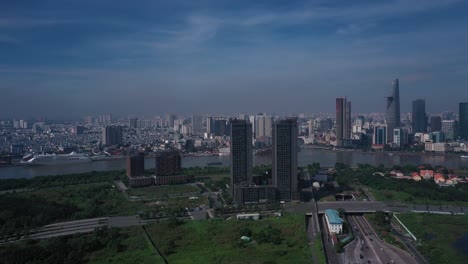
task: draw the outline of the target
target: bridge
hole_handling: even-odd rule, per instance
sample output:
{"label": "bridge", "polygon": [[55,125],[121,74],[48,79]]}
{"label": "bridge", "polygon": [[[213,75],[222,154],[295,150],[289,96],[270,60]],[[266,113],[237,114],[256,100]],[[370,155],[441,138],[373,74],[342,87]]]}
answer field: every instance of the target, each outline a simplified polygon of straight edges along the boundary
{"label": "bridge", "polygon": [[[408,212],[415,212],[420,213],[424,212],[438,214],[468,214],[468,207],[449,205],[414,205],[399,203],[372,201],[336,201],[334,202],[317,202],[317,213],[322,214],[324,213],[326,209],[334,209],[336,210],[340,208],[344,209],[346,213],[373,213],[377,211],[401,213]],[[285,210],[292,212],[301,212],[310,215],[315,211],[312,203],[291,203],[285,205]]]}

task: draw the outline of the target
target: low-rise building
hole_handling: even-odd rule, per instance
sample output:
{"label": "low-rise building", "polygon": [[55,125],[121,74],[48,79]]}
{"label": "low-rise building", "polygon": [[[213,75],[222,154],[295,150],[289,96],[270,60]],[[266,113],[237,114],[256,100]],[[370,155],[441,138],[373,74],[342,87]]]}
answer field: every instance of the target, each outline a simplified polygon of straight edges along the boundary
{"label": "low-rise building", "polygon": [[420,175],[422,178],[427,180],[428,179],[432,179],[434,174],[433,175],[433,170],[420,170]]}
{"label": "low-rise building", "polygon": [[258,213],[247,213],[245,214],[237,214],[236,217],[238,220],[259,220],[260,218],[260,214]]}
{"label": "low-rise building", "polygon": [[331,235],[332,234],[338,234],[342,233],[343,229],[343,221],[339,216],[339,215],[338,211],[331,209],[326,209],[325,212],[325,217],[328,229]]}
{"label": "low-rise building", "polygon": [[435,183],[439,184],[440,183],[445,183],[445,178],[442,174],[438,173],[437,172],[434,176],[434,179]]}

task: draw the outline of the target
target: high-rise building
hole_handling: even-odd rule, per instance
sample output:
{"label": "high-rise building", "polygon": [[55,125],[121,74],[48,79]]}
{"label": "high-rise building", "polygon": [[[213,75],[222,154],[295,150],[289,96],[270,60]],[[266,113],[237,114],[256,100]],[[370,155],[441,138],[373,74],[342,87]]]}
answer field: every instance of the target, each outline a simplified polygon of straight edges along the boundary
{"label": "high-rise building", "polygon": [[161,151],[156,153],[155,174],[158,178],[158,176],[162,176],[177,175],[181,173],[182,168],[181,163],[182,159],[181,154],[177,151],[173,150],[175,151]]}
{"label": "high-rise building", "polygon": [[172,114],[166,114],[166,117],[167,127],[173,128],[174,126],[174,119],[175,121],[177,117],[175,116],[177,115]]}
{"label": "high-rise building", "polygon": [[[387,97],[386,119],[388,131],[391,133],[394,129],[400,127],[400,107],[399,86],[399,81],[400,80],[396,79],[393,82],[391,92],[389,96],[387,96]],[[387,140],[392,140],[392,138],[390,139],[387,138]]]}
{"label": "high-rise building", "polygon": [[84,133],[85,129],[85,128],[86,127],[77,125],[73,127],[72,130],[72,134],[76,136],[76,135],[80,135]]}
{"label": "high-rise building", "polygon": [[431,132],[441,131],[442,126],[441,121],[442,120],[440,116],[431,116],[430,120],[430,124]]}
{"label": "high-rise building", "polygon": [[427,117],[425,109],[425,100],[423,99],[417,99],[419,100],[414,100],[412,103],[412,132],[415,133],[426,133],[427,131]]}
{"label": "high-rise building", "polygon": [[407,130],[406,130],[402,128],[395,128],[393,132],[393,143],[398,147],[402,147],[407,144],[408,144],[408,135]]}
{"label": "high-rise building", "polygon": [[447,140],[455,140],[457,136],[457,124],[455,120],[443,120],[442,123],[442,127],[441,131],[444,133],[446,141]]}
{"label": "high-rise building", "polygon": [[346,97],[340,97],[336,99],[336,136],[338,141],[338,145],[343,146],[343,142],[350,139],[351,137],[351,102],[348,102]]}
{"label": "high-rise building", "polygon": [[139,119],[137,118],[130,118],[129,121],[129,127],[132,128],[138,128]]}
{"label": "high-rise building", "polygon": [[266,114],[260,114],[255,117],[254,134],[256,139],[263,137],[267,137],[271,138],[272,134],[272,131],[273,117],[265,115]]}
{"label": "high-rise building", "polygon": [[468,102],[464,102],[466,103],[460,103],[459,106],[459,136],[463,139],[468,140]]}
{"label": "high-rise building", "polygon": [[[387,126],[375,126],[374,128],[373,145],[384,145],[388,142],[387,139],[387,130],[388,130]],[[392,139],[393,141],[393,138]]]}
{"label": "high-rise building", "polygon": [[223,136],[228,135],[228,131],[227,122],[225,119],[215,119],[214,122],[214,132],[215,136]]}
{"label": "high-rise building", "polygon": [[203,132],[203,117],[199,115],[192,115],[191,121],[192,125],[192,133],[197,134],[202,134]]}
{"label": "high-rise building", "polygon": [[315,124],[314,120],[309,120],[308,123],[308,136],[309,138],[313,138],[314,136],[315,131],[315,127],[314,124]]}
{"label": "high-rise building", "polygon": [[272,164],[273,184],[277,188],[280,200],[283,201],[290,201],[298,198],[297,154],[298,149],[297,144],[298,127],[296,118],[292,118],[290,119],[285,119],[274,122],[273,129],[273,160]]}
{"label": "high-rise building", "polygon": [[230,166],[231,180],[231,191],[234,198],[235,193],[234,189],[240,184],[247,182],[248,183],[252,182],[252,168],[253,164],[252,143],[252,125],[248,121],[244,120],[235,119],[231,119],[230,122],[231,131],[230,138],[230,152],[231,162]]}
{"label": "high-rise building", "polygon": [[102,141],[103,145],[111,146],[112,145],[122,145],[122,140],[123,136],[122,131],[122,127],[120,126],[107,126],[102,128]]}
{"label": "high-rise building", "polygon": [[207,117],[206,120],[206,132],[210,134],[214,133],[215,128],[214,119],[213,117]]}
{"label": "high-rise building", "polygon": [[137,177],[144,176],[144,170],[145,158],[144,153],[138,153],[137,155],[133,155],[127,156],[126,161],[126,172],[128,177]]}

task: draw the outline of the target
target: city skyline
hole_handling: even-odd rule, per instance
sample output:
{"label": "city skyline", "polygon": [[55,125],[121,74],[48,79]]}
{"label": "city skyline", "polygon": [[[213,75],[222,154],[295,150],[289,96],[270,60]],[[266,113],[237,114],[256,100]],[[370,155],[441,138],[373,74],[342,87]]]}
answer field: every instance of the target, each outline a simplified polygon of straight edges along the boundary
{"label": "city skyline", "polygon": [[[312,112],[334,112],[331,103],[336,97],[347,96],[355,105],[354,112],[384,112],[382,103],[394,77],[400,80],[401,112],[411,112],[411,101],[420,98],[427,100],[427,112],[456,111],[459,102],[468,99],[467,55],[463,48],[468,44],[468,34],[465,29],[468,3],[456,0],[432,1],[361,1],[352,4],[345,1],[300,1],[281,3],[271,1],[253,5],[244,1],[226,2],[205,1],[196,4],[174,1],[164,4],[146,1],[137,6],[121,1],[80,2],[80,4],[67,4],[56,0],[33,5],[18,3],[2,3],[0,26],[0,81],[3,87],[0,102],[0,118],[42,116],[53,118],[76,117],[102,112],[146,114],[170,112],[194,113],[213,112],[234,113],[241,109],[247,112],[291,113]],[[455,101],[446,94],[456,94],[460,101]]]}

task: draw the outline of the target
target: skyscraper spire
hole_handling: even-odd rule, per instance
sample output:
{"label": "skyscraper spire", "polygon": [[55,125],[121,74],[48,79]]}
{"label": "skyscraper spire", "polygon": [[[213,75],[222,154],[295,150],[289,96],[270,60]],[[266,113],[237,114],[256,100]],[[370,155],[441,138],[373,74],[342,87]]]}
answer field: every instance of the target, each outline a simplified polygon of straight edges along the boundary
{"label": "skyscraper spire", "polygon": [[392,135],[394,128],[396,128],[400,127],[400,108],[399,85],[399,80],[395,78],[392,84],[392,88],[389,96],[387,96],[386,120],[387,124],[387,141],[389,141],[391,137],[388,137],[388,135]]}

